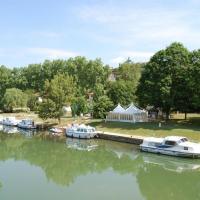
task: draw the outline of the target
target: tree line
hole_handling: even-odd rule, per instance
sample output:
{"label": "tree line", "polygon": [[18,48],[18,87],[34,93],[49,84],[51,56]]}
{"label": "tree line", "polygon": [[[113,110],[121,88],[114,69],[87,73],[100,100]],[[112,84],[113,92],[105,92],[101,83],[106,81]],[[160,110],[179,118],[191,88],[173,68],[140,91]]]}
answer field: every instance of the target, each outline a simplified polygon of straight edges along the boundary
{"label": "tree line", "polygon": [[[37,111],[42,119],[53,118],[60,119],[63,113],[63,106],[71,106],[73,115],[79,115],[82,113],[92,113],[93,117],[104,118],[107,112],[119,103],[126,106],[133,102],[140,106],[145,108],[149,106],[164,111],[168,117],[171,111],[176,110],[183,112],[196,112],[200,111],[200,87],[199,83],[200,75],[200,50],[190,51],[180,43],[173,43],[166,48],[155,53],[147,63],[135,63],[129,59],[116,68],[112,68],[102,63],[101,59],[89,60],[84,57],[69,58],[68,60],[55,60],[51,61],[47,60],[39,64],[31,64],[25,67],[14,68],[12,69],[4,66],[0,66],[0,109],[5,112],[13,112],[17,108],[28,107],[30,110]],[[43,103],[38,103],[38,97],[42,97]]]}

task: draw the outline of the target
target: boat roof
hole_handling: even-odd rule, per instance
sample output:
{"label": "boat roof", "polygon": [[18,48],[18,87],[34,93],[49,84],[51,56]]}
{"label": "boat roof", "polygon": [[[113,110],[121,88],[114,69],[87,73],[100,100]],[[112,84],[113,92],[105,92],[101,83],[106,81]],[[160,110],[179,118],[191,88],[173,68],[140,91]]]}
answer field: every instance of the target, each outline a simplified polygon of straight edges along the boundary
{"label": "boat roof", "polygon": [[185,138],[187,137],[179,136],[168,136],[163,139],[173,141],[178,141],[184,138]]}
{"label": "boat roof", "polygon": [[77,128],[83,128],[88,129],[92,129],[95,128],[88,125],[82,124],[80,125],[78,125]]}
{"label": "boat roof", "polygon": [[143,139],[145,140],[143,141],[148,142],[156,142],[160,143],[165,139],[163,138],[149,137],[147,137]]}

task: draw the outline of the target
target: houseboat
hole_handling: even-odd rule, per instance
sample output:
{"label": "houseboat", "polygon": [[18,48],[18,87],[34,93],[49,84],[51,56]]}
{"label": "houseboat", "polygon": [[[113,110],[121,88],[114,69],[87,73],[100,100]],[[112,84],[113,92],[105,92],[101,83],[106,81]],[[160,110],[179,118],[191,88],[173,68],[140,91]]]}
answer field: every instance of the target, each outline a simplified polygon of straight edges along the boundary
{"label": "houseboat", "polygon": [[12,126],[17,126],[17,125],[19,122],[20,121],[15,119],[17,118],[13,117],[5,117],[7,118],[3,118],[2,123],[3,125]]}
{"label": "houseboat", "polygon": [[72,123],[71,127],[67,128],[66,129],[66,136],[71,137],[77,138],[86,139],[94,138],[97,134],[97,133],[94,127],[83,125],[85,124],[77,125],[73,125]]}
{"label": "houseboat", "polygon": [[17,125],[19,128],[28,129],[36,129],[36,126],[33,120],[29,119],[23,119],[22,121],[17,124]]}
{"label": "houseboat", "polygon": [[190,143],[186,137],[174,136],[169,136],[164,138],[159,138],[149,137],[144,139],[142,145],[141,143],[140,148],[142,151],[154,153],[167,155],[174,156],[184,157],[199,158],[200,156],[200,144],[191,142]]}

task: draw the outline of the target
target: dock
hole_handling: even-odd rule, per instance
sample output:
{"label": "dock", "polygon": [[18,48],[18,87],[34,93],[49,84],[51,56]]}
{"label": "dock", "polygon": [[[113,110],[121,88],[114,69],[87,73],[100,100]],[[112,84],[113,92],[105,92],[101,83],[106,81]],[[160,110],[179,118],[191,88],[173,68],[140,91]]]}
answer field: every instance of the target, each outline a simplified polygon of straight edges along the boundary
{"label": "dock", "polygon": [[143,140],[145,137],[133,135],[123,134],[115,133],[107,132],[99,131],[98,134],[98,138],[102,139],[115,141],[120,142],[133,144],[140,145],[143,141]]}

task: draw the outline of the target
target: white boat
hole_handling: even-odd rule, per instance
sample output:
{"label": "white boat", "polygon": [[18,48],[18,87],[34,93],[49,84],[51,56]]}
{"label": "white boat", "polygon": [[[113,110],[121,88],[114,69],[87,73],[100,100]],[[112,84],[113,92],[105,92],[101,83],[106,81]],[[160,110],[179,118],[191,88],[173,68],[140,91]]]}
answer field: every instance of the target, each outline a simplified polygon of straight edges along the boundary
{"label": "white boat", "polygon": [[17,125],[19,128],[28,129],[35,129],[36,127],[36,126],[33,120],[29,119],[23,119],[22,121],[17,124]]}
{"label": "white boat", "polygon": [[72,123],[72,126],[66,129],[66,136],[77,138],[86,139],[94,138],[97,134],[97,133],[94,127],[83,125],[85,124],[77,125],[73,125]]}
{"label": "white boat", "polygon": [[186,137],[174,136],[169,136],[164,138],[159,138],[149,137],[144,139],[142,144],[140,145],[140,149],[143,151],[161,154],[169,155],[173,156],[186,157],[196,158],[200,157],[200,144],[191,142],[190,143]]}
{"label": "white boat", "polygon": [[63,133],[64,132],[62,128],[61,128],[54,127],[49,130],[49,131],[53,133]]}
{"label": "white boat", "polygon": [[12,126],[17,126],[17,125],[19,122],[19,120],[16,120],[15,117],[5,117],[7,118],[3,118],[2,123],[3,125]]}

